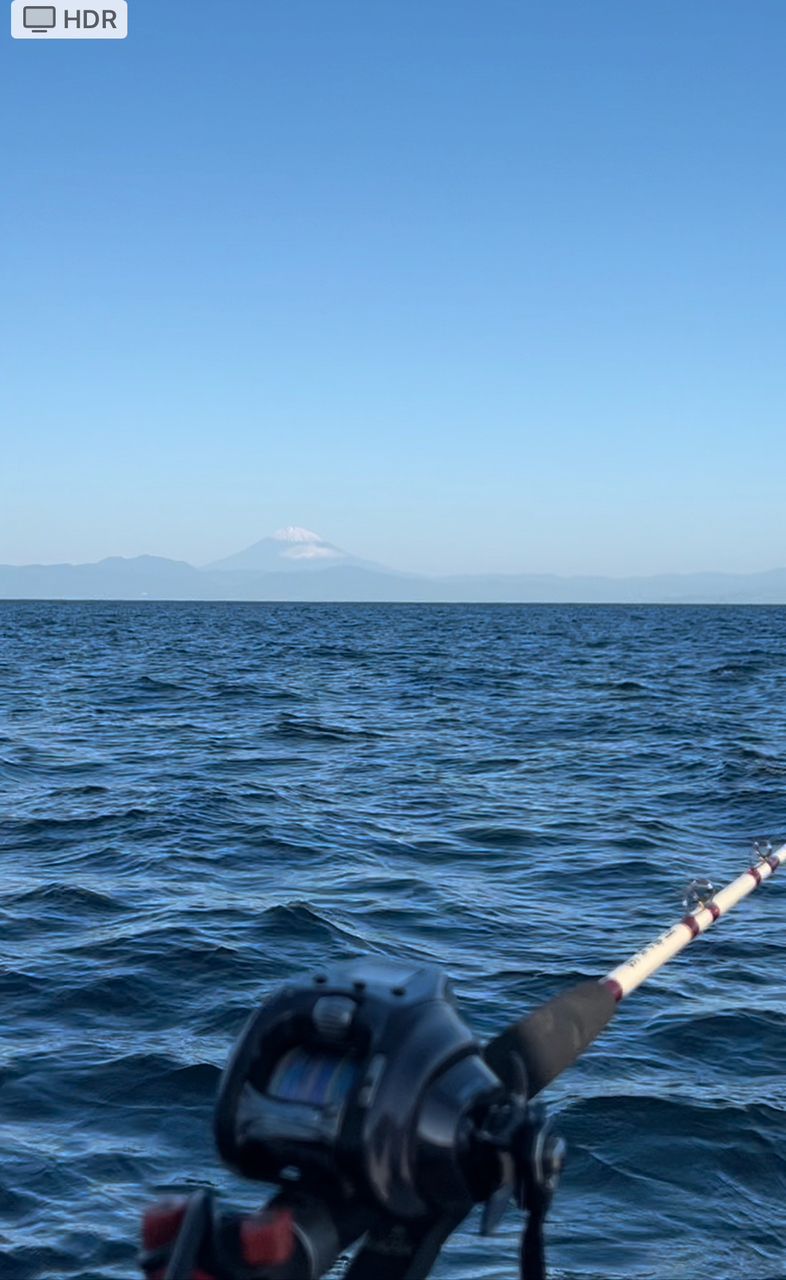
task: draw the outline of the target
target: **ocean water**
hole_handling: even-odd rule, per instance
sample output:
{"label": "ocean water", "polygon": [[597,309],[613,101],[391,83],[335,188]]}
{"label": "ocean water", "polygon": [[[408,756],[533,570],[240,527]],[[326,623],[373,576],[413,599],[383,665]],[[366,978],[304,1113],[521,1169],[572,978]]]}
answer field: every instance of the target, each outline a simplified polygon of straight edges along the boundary
{"label": "ocean water", "polygon": [[[752,839],[786,834],[786,610],[735,608],[0,603],[0,1273],[4,1280],[118,1280],[132,1276],[141,1207],[167,1191],[211,1182],[237,1205],[257,1204],[266,1191],[222,1170],[212,1147],[211,1111],[220,1071],[249,1010],[281,980],[332,959],[369,952],[435,962],[451,973],[470,1024],[484,1037],[573,982],[606,972],[679,916],[683,886],[697,874],[722,884],[747,866]],[[547,1231],[555,1280],[782,1280],[786,1275],[786,876],[768,883],[623,1005],[606,1035],[546,1094],[570,1147],[569,1160]],[[445,1280],[514,1277],[517,1222],[512,1214],[491,1241],[478,1238],[476,1216],[453,1238],[434,1273]]]}

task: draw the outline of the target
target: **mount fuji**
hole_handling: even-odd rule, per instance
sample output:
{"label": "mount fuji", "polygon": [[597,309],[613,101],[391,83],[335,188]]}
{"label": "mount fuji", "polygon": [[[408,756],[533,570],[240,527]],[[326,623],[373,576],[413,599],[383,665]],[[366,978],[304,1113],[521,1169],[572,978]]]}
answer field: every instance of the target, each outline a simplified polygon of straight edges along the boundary
{"label": "mount fuji", "polygon": [[325,569],[340,566],[355,566],[382,572],[387,572],[383,567],[358,558],[322,538],[319,534],[299,526],[288,526],[258,541],[241,551],[206,566],[207,570],[224,572],[233,571],[262,573]]}

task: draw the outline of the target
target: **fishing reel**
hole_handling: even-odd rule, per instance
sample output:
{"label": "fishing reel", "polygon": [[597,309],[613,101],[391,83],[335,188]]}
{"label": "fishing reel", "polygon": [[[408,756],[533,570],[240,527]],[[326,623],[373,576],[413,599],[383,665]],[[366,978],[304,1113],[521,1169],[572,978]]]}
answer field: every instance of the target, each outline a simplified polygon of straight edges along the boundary
{"label": "fishing reel", "polygon": [[542,1225],[561,1170],[564,1149],[530,1099],[593,1039],[614,1011],[614,995],[597,983],[587,983],[556,999],[482,1049],[461,1018],[448,982],[440,971],[370,958],[342,963],[278,991],[248,1020],[222,1077],[215,1115],[216,1146],[225,1162],[243,1177],[274,1184],[278,1189],[263,1213],[246,1218],[220,1213],[206,1194],[155,1207],[145,1218],[142,1264],[148,1280],[319,1280],[346,1250],[356,1249],[345,1280],[419,1280],[427,1276],[446,1239],[476,1204],[484,1204],[481,1231],[492,1232],[511,1200],[529,1215],[521,1254],[521,1274],[530,1280],[544,1277]]}

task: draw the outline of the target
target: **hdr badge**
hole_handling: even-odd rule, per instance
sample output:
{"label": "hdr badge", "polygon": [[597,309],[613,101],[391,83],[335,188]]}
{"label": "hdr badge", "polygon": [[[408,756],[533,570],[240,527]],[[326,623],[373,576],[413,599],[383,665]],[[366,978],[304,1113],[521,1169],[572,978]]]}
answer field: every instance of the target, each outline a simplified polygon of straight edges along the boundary
{"label": "hdr badge", "polygon": [[48,4],[36,4],[23,0],[12,0],[11,13],[11,35],[16,39],[50,40],[67,39],[125,39],[128,33],[127,0],[61,0]]}

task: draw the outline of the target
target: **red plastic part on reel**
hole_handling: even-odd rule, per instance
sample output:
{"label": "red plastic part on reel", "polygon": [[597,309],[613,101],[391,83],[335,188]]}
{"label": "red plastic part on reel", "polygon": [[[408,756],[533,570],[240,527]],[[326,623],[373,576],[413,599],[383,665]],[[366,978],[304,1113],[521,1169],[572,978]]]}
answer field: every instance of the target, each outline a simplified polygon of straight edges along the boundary
{"label": "red plastic part on reel", "polygon": [[173,1242],[181,1230],[188,1202],[184,1199],[170,1199],[161,1201],[145,1211],[143,1219],[142,1236],[143,1247],[147,1251],[158,1250]]}
{"label": "red plastic part on reel", "polygon": [[[215,1280],[215,1277],[201,1270],[192,1271],[191,1280]],[[164,1268],[151,1274],[150,1280],[165,1280],[165,1268]]]}
{"label": "red plastic part on reel", "polygon": [[240,1238],[243,1257],[247,1267],[258,1268],[279,1266],[290,1260],[295,1250],[295,1238],[292,1214],[290,1210],[279,1210],[264,1213],[244,1220],[240,1226]]}
{"label": "red plastic part on reel", "polygon": [[[146,1210],[143,1217],[142,1238],[143,1248],[149,1252],[156,1252],[175,1242],[181,1230],[188,1204],[187,1200],[182,1198],[174,1198],[160,1202]],[[192,1271],[191,1280],[216,1280],[213,1276],[200,1269]],[[165,1280],[166,1266],[149,1274],[149,1280]]]}
{"label": "red plastic part on reel", "polygon": [[[201,1270],[192,1271],[191,1280],[215,1280],[215,1277]],[[151,1274],[150,1280],[165,1280],[165,1268],[164,1268]]]}

